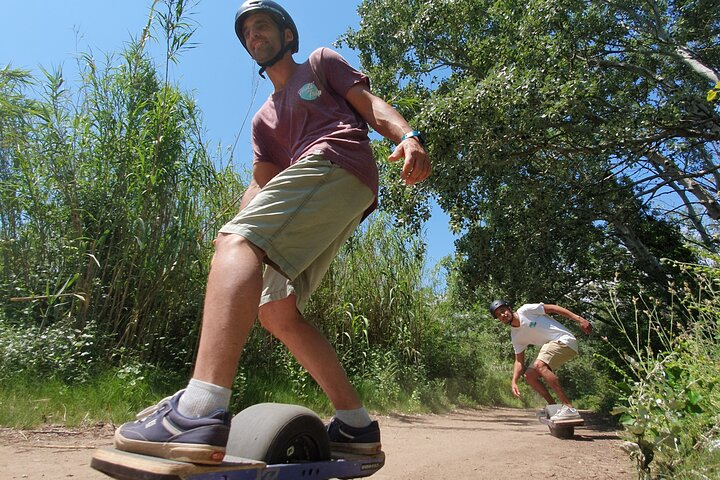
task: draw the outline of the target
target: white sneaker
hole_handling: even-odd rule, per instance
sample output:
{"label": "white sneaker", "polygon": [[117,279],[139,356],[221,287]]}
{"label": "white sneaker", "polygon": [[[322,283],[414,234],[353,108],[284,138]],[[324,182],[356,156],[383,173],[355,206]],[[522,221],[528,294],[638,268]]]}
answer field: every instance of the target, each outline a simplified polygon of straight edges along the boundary
{"label": "white sneaker", "polygon": [[577,420],[582,418],[576,409],[567,405],[563,405],[549,420],[556,421]]}

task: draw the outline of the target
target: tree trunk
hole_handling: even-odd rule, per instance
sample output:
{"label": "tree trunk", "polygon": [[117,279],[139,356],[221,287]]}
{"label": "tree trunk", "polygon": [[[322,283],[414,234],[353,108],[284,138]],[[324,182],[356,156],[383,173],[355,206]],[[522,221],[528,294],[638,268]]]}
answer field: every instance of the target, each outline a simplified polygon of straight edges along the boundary
{"label": "tree trunk", "polygon": [[648,248],[629,226],[624,223],[619,219],[615,218],[610,221],[617,231],[621,241],[635,258],[639,267],[650,277],[663,283],[667,283],[668,278],[658,258],[652,254]]}

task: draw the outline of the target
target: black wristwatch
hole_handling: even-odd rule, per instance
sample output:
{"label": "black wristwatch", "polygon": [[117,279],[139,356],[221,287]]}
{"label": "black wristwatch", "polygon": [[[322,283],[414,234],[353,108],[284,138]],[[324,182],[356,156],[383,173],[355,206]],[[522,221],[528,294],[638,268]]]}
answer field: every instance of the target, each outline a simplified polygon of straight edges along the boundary
{"label": "black wristwatch", "polygon": [[405,133],[401,138],[401,142],[413,137],[417,138],[423,147],[425,146],[425,139],[423,135],[420,131],[416,130],[412,130],[412,131]]}

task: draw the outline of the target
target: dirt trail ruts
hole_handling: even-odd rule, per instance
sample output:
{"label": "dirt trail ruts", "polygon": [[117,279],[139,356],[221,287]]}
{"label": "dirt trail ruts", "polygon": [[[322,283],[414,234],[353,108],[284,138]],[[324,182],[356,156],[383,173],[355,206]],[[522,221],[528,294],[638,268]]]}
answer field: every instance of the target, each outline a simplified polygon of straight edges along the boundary
{"label": "dirt trail ruts", "polygon": [[[575,439],[561,440],[549,435],[548,428],[537,421],[534,410],[489,408],[480,410],[461,410],[439,415],[395,415],[378,417],[381,424],[383,446],[387,456],[385,467],[373,476],[372,480],[505,479],[589,479],[628,480],[636,478],[631,461],[620,448],[621,442],[614,431],[593,414],[585,411],[586,425],[575,429]],[[94,448],[111,445],[113,428],[106,425],[82,429],[68,429],[48,426],[29,431],[0,429],[0,472],[2,479],[39,479],[106,480],[110,478],[88,467]]]}

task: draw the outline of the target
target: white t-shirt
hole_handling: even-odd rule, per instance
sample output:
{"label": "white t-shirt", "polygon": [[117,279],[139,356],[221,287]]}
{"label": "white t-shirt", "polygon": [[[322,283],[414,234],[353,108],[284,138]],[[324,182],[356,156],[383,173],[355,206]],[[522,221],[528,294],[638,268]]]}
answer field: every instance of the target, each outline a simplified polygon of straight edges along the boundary
{"label": "white t-shirt", "polygon": [[516,354],[523,352],[530,345],[540,346],[552,341],[558,341],[568,346],[577,352],[578,350],[576,337],[561,324],[546,314],[543,303],[527,304],[520,307],[517,311],[520,321],[520,327],[511,327],[511,340]]}

